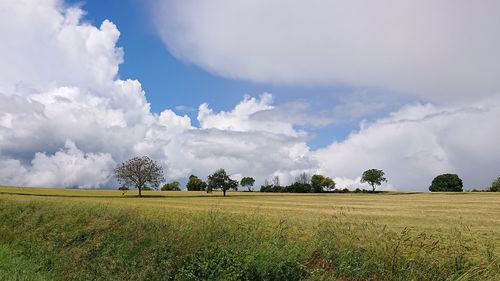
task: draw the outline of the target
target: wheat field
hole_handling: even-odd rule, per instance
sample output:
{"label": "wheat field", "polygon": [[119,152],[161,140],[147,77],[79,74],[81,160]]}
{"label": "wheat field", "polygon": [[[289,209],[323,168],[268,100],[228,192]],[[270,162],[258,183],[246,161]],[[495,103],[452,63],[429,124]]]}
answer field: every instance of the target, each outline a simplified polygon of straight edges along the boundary
{"label": "wheat field", "polygon": [[[500,193],[432,193],[322,194],[285,194],[250,192],[229,192],[226,198],[221,193],[145,191],[142,198],[137,197],[137,191],[99,190],[84,190],[45,188],[0,187],[0,237],[0,260],[13,261],[24,266],[12,266],[7,268],[26,268],[26,264],[37,266],[27,272],[36,272],[49,277],[41,280],[67,280],[58,271],[65,272],[69,269],[64,266],[68,259],[78,261],[73,279],[86,278],[102,271],[106,279],[113,279],[110,274],[119,268],[124,271],[126,263],[113,265],[112,269],[94,268],[95,264],[81,252],[92,252],[93,244],[115,233],[116,223],[126,217],[118,237],[113,237],[108,247],[129,248],[128,242],[120,238],[128,235],[146,237],[149,244],[140,246],[142,259],[159,259],[147,253],[158,251],[155,242],[164,246],[179,243],[185,246],[178,249],[177,256],[182,257],[182,264],[174,264],[167,279],[188,280],[192,278],[218,280],[236,280],[247,279],[276,280],[279,274],[291,274],[284,280],[366,280],[395,280],[409,278],[417,280],[440,280],[444,276],[451,276],[448,280],[495,280],[499,269],[500,243]],[[231,273],[233,277],[221,277],[218,269],[208,279],[195,274],[212,271],[191,267],[206,265],[207,260],[193,262],[191,254],[200,252],[219,255],[220,251],[241,262]],[[130,257],[103,250],[95,255],[104,260],[114,259],[130,261]],[[82,235],[86,238],[76,248],[58,244],[62,241],[80,239]],[[150,264],[151,279],[164,280],[162,271]],[[47,256],[56,256],[55,269],[46,270]],[[294,262],[277,273],[275,262]],[[200,241],[209,241],[219,245],[215,254],[213,249]],[[168,243],[158,238],[158,233],[169,232]],[[273,250],[276,237],[282,237],[284,244]],[[360,257],[364,257],[363,270],[355,269]],[[32,248],[43,249],[34,262]],[[258,275],[242,278],[241,271],[252,272]],[[131,278],[147,278],[148,275],[135,275],[126,270]],[[51,237],[49,247],[40,236]],[[321,252],[321,262],[310,263]],[[400,268],[395,266],[394,255],[401,261]],[[267,257],[256,256],[255,251],[266,253]],[[336,252],[336,261],[326,257]],[[23,274],[3,270],[4,274]],[[450,264],[450,260],[458,262],[459,266]],[[117,279],[129,279],[121,275],[117,275]],[[437,262],[432,266],[423,261]],[[433,243],[439,244],[439,248],[434,248]],[[81,263],[88,266],[79,269]],[[437,268],[435,273],[428,268]]]}

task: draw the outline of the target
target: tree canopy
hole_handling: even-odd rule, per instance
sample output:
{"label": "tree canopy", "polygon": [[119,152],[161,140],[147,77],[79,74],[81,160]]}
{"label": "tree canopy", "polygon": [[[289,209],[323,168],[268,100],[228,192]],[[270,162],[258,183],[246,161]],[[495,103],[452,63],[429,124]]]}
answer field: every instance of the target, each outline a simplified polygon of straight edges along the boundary
{"label": "tree canopy", "polygon": [[439,175],[434,178],[430,187],[429,186],[429,191],[434,192],[462,192],[463,190],[463,183],[459,176],[455,174],[450,174],[449,173],[445,174]]}
{"label": "tree canopy", "polygon": [[240,185],[243,187],[247,187],[248,189],[248,191],[252,191],[252,188],[255,182],[255,179],[252,177],[243,177],[240,182]]}
{"label": "tree canopy", "polygon": [[223,191],[223,196],[226,196],[226,191],[230,189],[237,189],[238,183],[237,181],[232,179],[229,177],[224,169],[219,169],[212,174],[213,175],[208,176],[207,181],[207,192],[211,192],[213,190],[219,189]]}
{"label": "tree canopy", "polygon": [[146,156],[134,157],[118,165],[115,169],[115,176],[122,187],[127,188],[136,187],[139,191],[139,197],[142,197],[142,190],[150,188],[153,189],[157,189],[161,182],[165,181],[162,167],[157,162]]}
{"label": "tree canopy", "polygon": [[361,182],[370,184],[372,188],[372,192],[374,192],[376,188],[376,186],[380,186],[383,182],[387,182],[387,179],[385,178],[385,174],[383,170],[375,169],[371,169],[364,171],[361,178]]}
{"label": "tree canopy", "polygon": [[186,185],[187,190],[190,191],[205,191],[205,190],[207,186],[206,182],[205,182],[196,176],[194,175],[190,175],[189,178],[188,182]]}
{"label": "tree canopy", "polygon": [[323,192],[325,189],[329,191],[335,188],[335,183],[331,178],[316,174],[311,177],[311,183],[313,191],[314,192]]}

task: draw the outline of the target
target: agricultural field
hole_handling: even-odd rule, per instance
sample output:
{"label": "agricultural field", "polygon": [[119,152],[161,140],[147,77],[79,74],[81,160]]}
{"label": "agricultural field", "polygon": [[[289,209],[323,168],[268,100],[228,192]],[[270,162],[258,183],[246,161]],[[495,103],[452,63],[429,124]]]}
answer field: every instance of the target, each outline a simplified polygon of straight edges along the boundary
{"label": "agricultural field", "polygon": [[285,194],[250,192],[228,192],[228,197],[222,197],[222,193],[144,191],[144,198],[137,198],[137,191],[47,189],[0,187],[0,280],[10,276],[16,280],[308,280],[498,280],[500,275],[500,193],[390,193],[368,194]]}

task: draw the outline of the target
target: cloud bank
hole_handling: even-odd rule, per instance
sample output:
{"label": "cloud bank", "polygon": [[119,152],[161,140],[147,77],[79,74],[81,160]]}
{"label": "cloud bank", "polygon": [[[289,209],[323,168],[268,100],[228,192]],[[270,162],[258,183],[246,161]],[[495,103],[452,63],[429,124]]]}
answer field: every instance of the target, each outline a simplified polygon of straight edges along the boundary
{"label": "cloud bank", "polygon": [[347,85],[360,88],[377,88],[442,102],[451,99],[468,99],[500,91],[500,1],[489,0],[478,3],[465,0],[411,0],[407,1],[391,0],[370,1],[364,0],[257,0],[253,1],[235,0],[182,0],[154,1],[155,24],[162,39],[171,52],[180,59],[222,76],[259,82],[314,85]]}
{"label": "cloud bank", "polygon": [[[382,168],[388,173],[389,184],[383,188],[403,190],[425,190],[432,177],[439,173],[458,172],[469,187],[483,187],[500,171],[500,152],[496,144],[500,136],[500,96],[491,94],[479,95],[475,102],[450,105],[410,104],[376,121],[364,123],[346,139],[317,150],[311,150],[307,144],[308,133],[297,128],[301,126],[320,126],[332,123],[328,117],[304,114],[305,105],[299,102],[282,105],[273,104],[272,94],[265,93],[258,97],[246,97],[230,111],[214,112],[207,103],[198,107],[199,127],[194,126],[191,119],[167,109],[158,114],[152,113],[139,81],[118,78],[119,65],[123,60],[123,50],[116,46],[120,33],[116,26],[107,20],[97,27],[83,20],[84,11],[77,7],[69,7],[56,0],[10,0],[0,2],[0,81],[0,184],[97,188],[116,187],[112,172],[116,164],[136,155],[147,155],[159,161],[165,167],[167,180],[180,180],[193,173],[203,177],[222,167],[235,176],[254,176],[260,183],[277,174],[286,184],[301,172],[320,172],[336,178],[339,187],[358,187],[357,179],[365,168]],[[229,48],[223,74],[256,80],[301,83],[330,81],[332,73],[320,59],[297,53],[295,44],[277,52],[278,42],[268,41],[269,50],[256,48],[237,60],[240,41],[227,37],[223,31],[219,43]],[[203,1],[182,1],[175,9],[186,13],[174,13],[174,19],[185,23],[176,32],[188,38],[188,53],[182,48],[173,50],[180,58],[200,64],[198,56],[217,60],[219,50],[211,42],[196,45],[198,31],[192,29],[188,12],[197,11]],[[283,55],[283,59],[271,57],[266,64],[259,59],[253,62],[256,68],[245,66],[246,55]],[[295,20],[286,20],[282,14],[281,24],[273,23],[275,29],[292,24],[298,33],[306,33],[308,26],[296,26]],[[339,107],[338,115],[349,115],[345,108],[359,108],[359,102]],[[259,9],[258,1],[245,4],[249,14]],[[202,15],[213,9],[198,11],[201,24],[213,15]],[[283,10],[283,15],[298,13],[292,5]],[[476,85],[476,76],[462,82],[468,85]],[[279,1],[269,3],[270,11],[278,8]],[[205,35],[211,37],[212,25],[207,25]],[[313,1],[318,11],[325,2]],[[313,37],[304,48],[316,45]],[[232,4],[222,1],[213,1],[213,5]],[[307,54],[318,55],[319,49],[312,49]],[[489,81],[479,93],[488,92]],[[482,55],[473,62],[482,65]],[[207,53],[196,48],[208,48],[213,51]],[[319,15],[317,20],[327,20],[326,15]],[[404,84],[408,91],[419,90]],[[289,33],[283,33],[284,38],[293,39]],[[259,73],[254,79],[246,74]],[[466,92],[456,92],[460,96],[468,96]],[[255,36],[258,45],[265,43]],[[217,67],[209,66],[210,70],[218,72]],[[246,15],[240,22],[248,24]],[[360,86],[367,82],[359,77]],[[317,10],[305,10],[305,15]],[[244,32],[249,37],[256,33]]]}
{"label": "cloud bank", "polygon": [[0,63],[0,179],[2,184],[41,186],[114,187],[112,170],[116,164],[136,155],[150,155],[164,166],[168,180],[181,179],[193,173],[204,177],[222,166],[234,175],[243,171],[262,180],[281,169],[284,175],[314,166],[311,162],[304,134],[294,129],[293,124],[280,119],[268,121],[250,117],[257,112],[274,110],[271,94],[264,94],[259,98],[245,98],[230,112],[213,112],[207,103],[199,107],[198,120],[202,127],[194,128],[188,116],[181,116],[168,109],[158,114],[152,113],[139,81],[118,79],[119,64],[123,61],[123,50],[115,45],[120,33],[113,23],[105,20],[98,28],[82,20],[84,13],[80,8],[66,6],[60,1],[1,1],[0,6],[1,35],[6,43],[0,45],[0,61],[8,63]]}

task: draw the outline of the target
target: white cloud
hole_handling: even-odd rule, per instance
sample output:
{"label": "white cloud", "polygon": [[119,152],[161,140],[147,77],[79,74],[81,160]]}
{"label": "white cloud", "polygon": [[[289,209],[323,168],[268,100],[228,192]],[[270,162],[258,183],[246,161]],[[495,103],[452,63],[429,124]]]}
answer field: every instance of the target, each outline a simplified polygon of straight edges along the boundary
{"label": "white cloud", "polygon": [[189,0],[181,1],[169,0],[165,1],[154,1],[155,24],[162,39],[173,54],[183,60],[225,77],[272,83],[299,84],[350,85],[356,87],[371,87],[411,94],[427,99],[441,102],[450,98],[468,99],[500,91],[500,1],[488,0],[480,3],[464,0],[383,0],[379,1],[357,0],[257,0],[253,1],[233,0]]}
{"label": "white cloud", "polygon": [[0,83],[0,93],[8,94],[16,90],[30,91],[51,88],[55,86],[70,86],[101,88],[113,83],[113,78],[118,74],[118,66],[122,61],[123,51],[115,46],[120,34],[115,25],[108,21],[104,21],[99,28],[79,21],[84,13],[80,8],[65,8],[61,0],[5,0],[0,3],[0,16],[2,23],[0,30],[2,41],[0,45],[0,75],[2,79]]}
{"label": "white cloud", "polygon": [[57,187],[56,186],[94,188],[105,187],[110,182],[113,170],[116,164],[109,153],[84,153],[77,148],[74,142],[67,140],[64,149],[57,152],[53,155],[48,155],[44,153],[36,153],[31,163],[31,167],[24,173],[24,180],[28,186]]}
{"label": "white cloud", "polygon": [[189,116],[180,116],[168,109],[157,115],[152,113],[139,82],[134,80],[120,80],[116,75],[124,53],[116,45],[120,33],[114,24],[105,20],[99,28],[81,20],[83,10],[73,7],[65,7],[61,1],[40,0],[36,1],[4,1],[0,3],[0,34],[6,41],[0,47],[0,58],[3,62],[0,67],[0,183],[43,186],[113,187],[112,169],[115,164],[136,155],[148,155],[159,161],[166,169],[166,179],[181,179],[193,173],[203,177],[221,166],[234,174],[244,171],[254,177],[264,179],[278,169],[295,170],[305,169],[312,165],[303,133],[294,130],[292,123],[281,120],[268,121],[252,119],[252,114],[273,108],[271,94],[263,94],[260,99],[247,97],[231,111],[214,113],[206,104],[200,105],[199,116],[201,128],[193,127]]}
{"label": "white cloud", "polygon": [[214,128],[222,130],[239,131],[243,132],[258,131],[288,135],[293,136],[298,136],[299,133],[293,128],[293,123],[283,117],[277,118],[264,118],[256,120],[253,115],[257,114],[267,112],[276,108],[272,104],[272,95],[268,93],[265,93],[258,99],[246,96],[231,112],[225,112],[223,111],[216,114],[210,109],[208,104],[205,103],[199,106],[198,120],[202,129]]}
{"label": "white cloud", "polygon": [[497,124],[500,119],[500,95],[465,106],[447,106],[439,107],[429,104],[419,104],[409,105],[393,113],[388,117],[380,119],[372,123],[363,123],[359,131],[351,134],[346,140],[333,143],[329,146],[314,152],[315,157],[320,164],[320,171],[325,173],[353,179],[357,177],[366,169],[377,168],[385,170],[389,183],[399,190],[426,190],[435,175],[448,172],[457,173],[462,177],[467,188],[485,187],[499,171],[500,161],[500,152],[497,146],[497,141],[500,137],[500,129]]}

